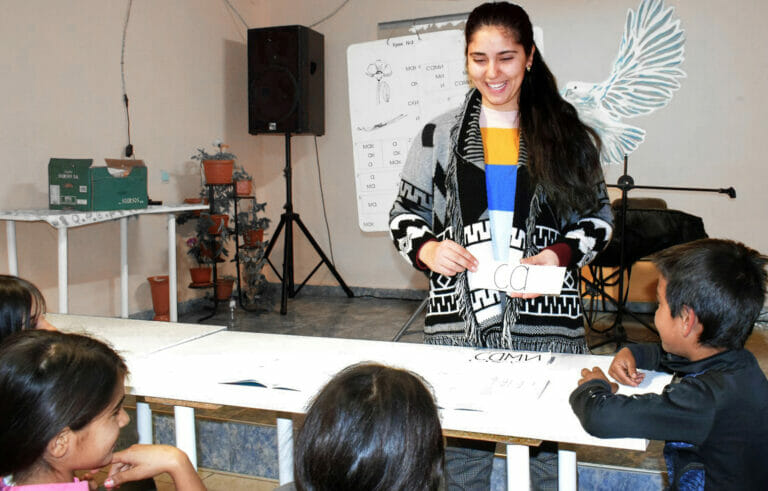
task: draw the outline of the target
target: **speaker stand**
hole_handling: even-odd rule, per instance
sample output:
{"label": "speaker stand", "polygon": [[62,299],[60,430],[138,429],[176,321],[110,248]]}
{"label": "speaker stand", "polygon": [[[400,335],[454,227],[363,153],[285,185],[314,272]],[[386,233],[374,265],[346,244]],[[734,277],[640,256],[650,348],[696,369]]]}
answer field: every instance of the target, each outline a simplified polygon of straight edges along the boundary
{"label": "speaker stand", "polygon": [[[284,316],[287,312],[287,300],[296,296],[301,289],[322,264],[326,265],[348,297],[353,298],[354,294],[341,277],[331,262],[303,223],[299,215],[293,211],[292,192],[291,143],[291,133],[285,133],[285,154],[286,162],[284,173],[286,184],[286,202],[284,206],[285,212],[282,214],[274,235],[271,239],[265,252],[265,258],[275,273],[281,280],[281,306],[280,313]],[[313,247],[321,259],[320,261],[299,286],[295,288],[294,273],[293,244],[293,223],[296,224]],[[282,276],[268,258],[280,234],[285,229]]]}

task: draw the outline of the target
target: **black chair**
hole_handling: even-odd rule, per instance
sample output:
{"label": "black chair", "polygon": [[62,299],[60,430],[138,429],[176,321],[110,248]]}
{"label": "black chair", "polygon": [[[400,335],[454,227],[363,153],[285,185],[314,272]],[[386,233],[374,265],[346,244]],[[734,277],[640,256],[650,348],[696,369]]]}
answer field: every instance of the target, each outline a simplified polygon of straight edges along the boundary
{"label": "black chair", "polygon": [[[622,324],[624,315],[628,315],[656,334],[656,328],[627,308],[627,303],[632,267],[636,262],[656,252],[675,245],[707,237],[701,218],[678,210],[667,210],[665,201],[657,198],[627,198],[626,208],[623,214],[621,199],[616,200],[611,204],[614,215],[614,233],[611,241],[605,250],[600,253],[588,267],[591,279],[581,277],[581,288],[584,313],[588,329],[601,334],[611,332],[609,339],[591,347],[593,348],[614,342],[618,345],[623,342],[629,342]],[[609,313],[615,316],[611,325],[604,329],[597,329],[595,326],[599,313]],[[605,275],[604,268],[616,268],[609,274]],[[608,292],[614,289],[618,289],[616,296]]]}

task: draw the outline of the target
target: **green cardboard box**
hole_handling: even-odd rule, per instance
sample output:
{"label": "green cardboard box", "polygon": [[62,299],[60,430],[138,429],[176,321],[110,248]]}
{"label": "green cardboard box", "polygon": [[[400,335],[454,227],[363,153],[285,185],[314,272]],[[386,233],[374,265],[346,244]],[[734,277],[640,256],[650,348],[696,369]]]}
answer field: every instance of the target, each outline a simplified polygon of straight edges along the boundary
{"label": "green cardboard box", "polygon": [[147,191],[147,169],[142,160],[130,160],[106,159],[107,167],[91,167],[92,159],[52,159],[49,163],[49,209],[69,209],[83,211],[101,211],[146,208],[148,204]]}
{"label": "green cardboard box", "polygon": [[96,211],[132,209],[142,209],[148,206],[147,187],[147,169],[142,160],[135,160],[105,159],[108,167],[91,167],[90,171],[91,181],[91,210]]}
{"label": "green cardboard box", "polygon": [[73,159],[51,158],[48,165],[49,185],[49,209],[68,209],[84,211],[90,210],[90,168],[92,164],[92,159]]}

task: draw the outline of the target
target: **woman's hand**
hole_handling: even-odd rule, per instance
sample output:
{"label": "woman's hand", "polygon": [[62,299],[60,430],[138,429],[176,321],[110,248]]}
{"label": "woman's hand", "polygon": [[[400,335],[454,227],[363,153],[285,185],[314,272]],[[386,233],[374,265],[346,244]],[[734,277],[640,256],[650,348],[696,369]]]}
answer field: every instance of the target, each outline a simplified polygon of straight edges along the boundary
{"label": "woman's hand", "polygon": [[[523,264],[550,266],[560,266],[558,257],[556,253],[549,249],[544,249],[542,252],[530,257],[521,259],[519,263]],[[541,295],[537,293],[524,293],[510,290],[505,293],[510,297],[519,297],[525,299],[533,299]]]}
{"label": "woman's hand", "polygon": [[463,271],[468,270],[473,272],[477,271],[478,261],[469,251],[457,243],[448,239],[440,241],[435,240],[426,243],[421,248],[418,255],[418,259],[432,271],[445,276],[452,276]]}

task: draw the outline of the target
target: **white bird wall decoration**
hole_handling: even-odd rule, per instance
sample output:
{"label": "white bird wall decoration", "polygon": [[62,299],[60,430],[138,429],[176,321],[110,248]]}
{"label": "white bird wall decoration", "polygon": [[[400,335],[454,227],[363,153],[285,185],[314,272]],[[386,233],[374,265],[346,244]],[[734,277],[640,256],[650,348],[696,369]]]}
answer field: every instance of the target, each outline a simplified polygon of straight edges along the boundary
{"label": "white bird wall decoration", "polygon": [[578,81],[568,82],[563,90],[563,95],[577,110],[582,121],[596,130],[601,137],[603,146],[601,157],[602,164],[618,164],[623,162],[623,155],[632,153],[645,139],[645,130],[622,122],[623,118],[631,118],[649,114],[667,105],[680,85],[679,79],[687,76],[680,66],[684,59],[685,32],[680,28],[680,19],[674,17],[674,7],[665,8],[663,0],[642,0],[636,13],[632,9],[628,10],[623,37],[610,76],[600,84]]}

